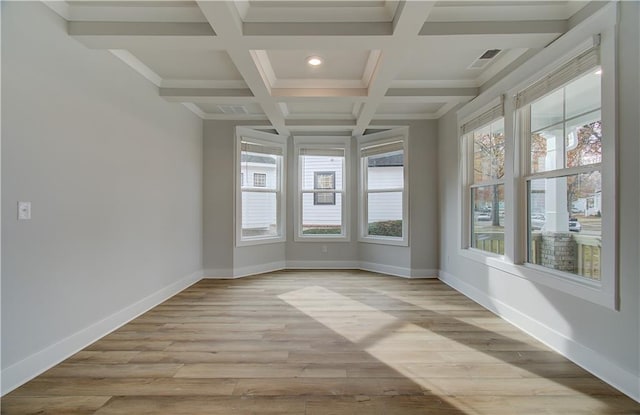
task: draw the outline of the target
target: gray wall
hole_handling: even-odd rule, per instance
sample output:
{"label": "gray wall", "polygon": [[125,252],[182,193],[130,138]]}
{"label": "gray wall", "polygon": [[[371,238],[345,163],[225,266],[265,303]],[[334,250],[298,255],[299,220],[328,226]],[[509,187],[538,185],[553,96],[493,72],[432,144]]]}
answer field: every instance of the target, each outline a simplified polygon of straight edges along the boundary
{"label": "gray wall", "polygon": [[203,223],[204,227],[203,242],[203,260],[204,268],[210,270],[216,270],[223,275],[231,276],[233,265],[234,235],[234,180],[233,182],[235,122],[227,121],[204,121],[203,160],[204,189],[203,194]]}
{"label": "gray wall", "polygon": [[[202,122],[180,104],[169,104],[159,98],[157,89],[108,52],[90,50],[66,35],[66,23],[42,3],[2,2],[2,365],[3,369],[55,343],[200,270],[202,265]],[[32,220],[17,222],[16,201],[32,201]]]}
{"label": "gray wall", "polygon": [[[460,205],[457,120],[455,110],[439,120],[440,197],[441,229],[441,240],[440,268],[464,283],[473,291],[489,298],[494,309],[512,311],[522,316],[522,321],[533,321],[558,338],[564,338],[564,345],[559,346],[566,354],[578,359],[582,357],[582,364],[593,367],[613,367],[621,373],[628,372],[628,378],[624,381],[627,393],[635,390],[636,398],[640,395],[638,388],[639,356],[639,268],[639,191],[639,156],[638,121],[640,89],[638,75],[639,68],[638,45],[638,2],[621,2],[621,15],[619,55],[619,128],[618,132],[619,166],[619,271],[621,306],[618,312],[603,307],[471,260],[461,255],[458,245]],[[600,356],[599,362],[589,361],[590,356]],[[603,370],[599,375],[607,377]]]}
{"label": "gray wall", "polygon": [[[293,207],[295,192],[292,145],[293,141],[289,138],[287,197],[287,243],[234,248],[234,225],[229,219],[234,217],[233,172],[235,125],[249,125],[243,122],[205,121],[204,133],[204,264],[209,273],[216,276],[223,276],[237,270],[250,270],[263,264],[289,263],[295,265],[306,263],[311,266],[328,267],[365,262],[413,270],[417,272],[438,269],[438,248],[437,155],[437,121],[411,121],[383,122],[384,125],[408,125],[410,129],[409,153],[410,247],[401,247],[357,242],[357,196],[355,192],[351,192],[351,242],[294,242]],[[356,161],[352,158],[351,188],[356,190]],[[357,149],[353,141],[351,150],[353,155]],[[327,252],[322,252],[322,245],[327,245]]]}

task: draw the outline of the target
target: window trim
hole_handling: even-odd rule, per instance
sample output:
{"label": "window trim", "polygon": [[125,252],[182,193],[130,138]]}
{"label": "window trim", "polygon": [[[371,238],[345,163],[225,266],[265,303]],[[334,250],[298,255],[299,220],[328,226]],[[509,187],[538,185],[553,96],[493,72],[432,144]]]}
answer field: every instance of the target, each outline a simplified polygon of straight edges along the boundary
{"label": "window trim", "polygon": [[[294,210],[294,241],[299,242],[347,242],[351,240],[350,223],[351,210],[350,195],[351,160],[350,149],[351,137],[343,136],[294,136],[293,170],[296,177],[296,181],[293,204]],[[304,193],[327,193],[323,190],[318,191],[306,189],[303,193],[302,184],[303,176],[300,171],[301,167],[299,160],[300,152],[302,148],[307,149],[318,149],[318,150],[339,148],[344,149],[344,163],[342,177],[342,190],[334,189],[331,193],[342,195],[342,225],[343,233],[339,235],[304,235],[302,232],[302,203]],[[333,205],[319,205],[322,206],[335,206]]]}
{"label": "window trim", "polygon": [[[399,246],[410,246],[409,218],[409,127],[400,127],[381,132],[357,137],[357,153],[358,179],[358,241],[364,243],[369,243]],[[403,187],[402,191],[403,209],[403,216],[402,223],[403,237],[401,238],[368,235],[368,226],[367,203],[366,197],[368,193],[365,188],[366,184],[366,170],[362,153],[363,148],[394,142],[402,140],[403,146]],[[373,193],[382,191],[390,189],[379,189]]]}
{"label": "window trim", "polygon": [[[526,65],[521,66],[488,88],[477,98],[458,110],[458,120],[468,119],[470,114],[477,113],[491,101],[505,94],[505,146],[507,154],[505,162],[507,177],[505,188],[505,204],[509,203],[514,208],[505,211],[505,257],[494,257],[480,254],[476,250],[463,248],[465,221],[459,221],[458,238],[459,255],[516,277],[524,279],[613,310],[619,310],[618,242],[617,182],[616,178],[618,142],[617,133],[617,97],[616,26],[619,10],[618,3],[609,3],[529,60]],[[594,36],[600,36],[600,65],[602,69],[601,101],[603,130],[603,136],[610,137],[603,142],[603,160],[601,168],[604,210],[608,213],[602,217],[602,284],[596,288],[588,281],[579,281],[559,275],[552,270],[525,263],[527,250],[526,243],[526,188],[523,177],[526,173],[522,165],[526,152],[518,134],[521,122],[515,109],[515,97],[517,93],[592,46]],[[461,217],[464,205],[464,163],[459,163],[459,192],[458,207]],[[462,158],[462,145],[459,149]]]}
{"label": "window trim", "polygon": [[[235,237],[236,247],[240,247],[264,244],[281,243],[286,241],[286,211],[287,137],[254,130],[251,128],[236,126],[234,181],[234,191],[235,195],[234,202],[234,217]],[[261,190],[276,194],[276,204],[278,224],[278,235],[274,236],[246,238],[242,238],[242,192],[241,152],[241,142],[247,139],[262,145],[280,148],[282,151],[282,160],[276,168],[280,171],[279,179],[276,184],[276,190]],[[264,189],[262,186],[255,189]]]}

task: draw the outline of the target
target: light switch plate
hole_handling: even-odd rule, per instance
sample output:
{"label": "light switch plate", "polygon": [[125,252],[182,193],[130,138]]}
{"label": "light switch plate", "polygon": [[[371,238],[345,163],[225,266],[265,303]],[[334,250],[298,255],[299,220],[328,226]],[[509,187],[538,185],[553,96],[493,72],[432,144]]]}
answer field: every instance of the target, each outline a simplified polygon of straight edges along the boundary
{"label": "light switch plate", "polygon": [[31,218],[31,202],[18,202],[18,220],[30,220]]}

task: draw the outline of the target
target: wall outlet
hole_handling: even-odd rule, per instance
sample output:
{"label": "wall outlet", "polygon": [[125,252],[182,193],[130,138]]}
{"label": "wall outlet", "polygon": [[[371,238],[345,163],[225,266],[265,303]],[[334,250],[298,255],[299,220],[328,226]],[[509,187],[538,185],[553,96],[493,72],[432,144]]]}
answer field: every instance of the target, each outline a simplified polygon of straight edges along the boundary
{"label": "wall outlet", "polygon": [[31,218],[31,202],[18,202],[18,220],[30,220]]}

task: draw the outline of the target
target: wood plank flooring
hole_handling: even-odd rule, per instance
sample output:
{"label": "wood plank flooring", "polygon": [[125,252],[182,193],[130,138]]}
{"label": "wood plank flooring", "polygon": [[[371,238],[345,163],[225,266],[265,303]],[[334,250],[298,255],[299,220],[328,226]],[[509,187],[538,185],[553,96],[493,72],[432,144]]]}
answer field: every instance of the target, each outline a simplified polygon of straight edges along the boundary
{"label": "wood plank flooring", "polygon": [[2,398],[2,414],[190,414],[387,414],[519,414],[640,414],[640,405],[437,280],[408,280],[360,271],[285,271],[236,280],[203,280],[177,295]]}

